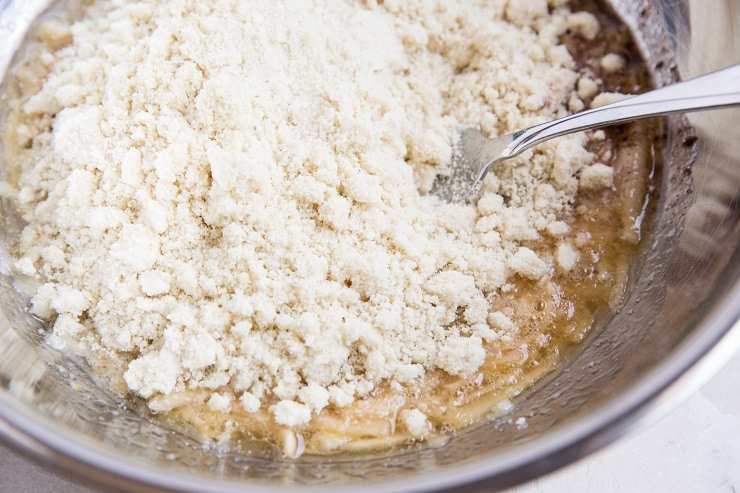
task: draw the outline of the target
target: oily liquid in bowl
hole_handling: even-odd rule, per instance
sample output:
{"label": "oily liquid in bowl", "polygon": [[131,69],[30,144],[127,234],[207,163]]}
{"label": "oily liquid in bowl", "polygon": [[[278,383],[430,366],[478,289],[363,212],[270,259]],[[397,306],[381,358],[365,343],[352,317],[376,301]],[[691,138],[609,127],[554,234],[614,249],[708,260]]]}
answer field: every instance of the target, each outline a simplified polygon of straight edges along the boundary
{"label": "oily liquid in bowl", "polygon": [[[645,215],[649,183],[654,163],[650,163],[652,146],[660,133],[646,123],[593,135],[589,146],[601,163],[610,165],[613,170],[613,186],[580,193],[569,226],[571,241],[564,247],[560,241],[523,243],[544,258],[562,258],[559,263],[571,267],[565,272],[558,272],[546,282],[519,279],[500,294],[492,295],[487,301],[517,327],[519,332],[514,338],[503,338],[485,344],[486,360],[476,373],[461,378],[440,370],[430,371],[417,382],[400,386],[379,385],[368,397],[346,406],[330,406],[307,425],[287,426],[276,424],[266,411],[273,403],[268,396],[259,412],[247,412],[235,405],[227,413],[211,404],[212,392],[192,390],[171,394],[160,399],[159,405],[178,426],[192,427],[200,435],[217,439],[238,439],[239,435],[277,442],[288,456],[299,455],[304,449],[311,453],[377,450],[457,430],[474,423],[492,412],[509,410],[510,400],[544,374],[556,368],[563,353],[579,342],[598,320],[618,306],[626,288],[627,274],[637,248],[642,219]],[[593,43],[603,49],[611,42],[613,51],[584,50],[584,64],[595,63],[608,53],[631,53],[635,51],[621,35],[619,27],[601,15],[602,25],[608,26]],[[627,93],[647,88],[645,73],[635,64],[622,76],[602,74],[606,88]],[[95,372],[119,391],[120,377],[106,375],[116,365],[103,358],[91,362]],[[420,410],[428,421],[418,423],[422,430],[414,430],[412,415],[400,427],[399,416],[408,408]],[[571,40],[571,50],[578,52],[577,42]]]}

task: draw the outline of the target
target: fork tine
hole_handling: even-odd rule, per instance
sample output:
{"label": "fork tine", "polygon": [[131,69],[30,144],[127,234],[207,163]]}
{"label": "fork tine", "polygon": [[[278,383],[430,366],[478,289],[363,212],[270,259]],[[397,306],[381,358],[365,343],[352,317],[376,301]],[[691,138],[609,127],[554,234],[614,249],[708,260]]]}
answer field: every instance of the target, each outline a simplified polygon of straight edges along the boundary
{"label": "fork tine", "polygon": [[476,196],[487,171],[492,163],[498,161],[511,139],[509,135],[496,139],[489,139],[479,130],[475,128],[468,128],[461,132],[460,139],[453,154],[449,168],[449,173],[438,176],[432,187],[431,193],[450,203],[467,204]]}

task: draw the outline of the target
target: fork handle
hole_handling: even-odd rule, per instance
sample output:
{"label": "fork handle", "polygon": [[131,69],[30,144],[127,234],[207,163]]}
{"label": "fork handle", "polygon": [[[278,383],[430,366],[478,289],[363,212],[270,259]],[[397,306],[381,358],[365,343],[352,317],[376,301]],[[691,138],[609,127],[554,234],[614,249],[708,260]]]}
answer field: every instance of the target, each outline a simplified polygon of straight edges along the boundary
{"label": "fork handle", "polygon": [[552,138],[584,130],[655,116],[735,106],[740,105],[740,64],[739,64],[629,98],[549,122],[543,123],[512,134],[512,140],[504,152],[509,157],[514,157],[531,147]]}

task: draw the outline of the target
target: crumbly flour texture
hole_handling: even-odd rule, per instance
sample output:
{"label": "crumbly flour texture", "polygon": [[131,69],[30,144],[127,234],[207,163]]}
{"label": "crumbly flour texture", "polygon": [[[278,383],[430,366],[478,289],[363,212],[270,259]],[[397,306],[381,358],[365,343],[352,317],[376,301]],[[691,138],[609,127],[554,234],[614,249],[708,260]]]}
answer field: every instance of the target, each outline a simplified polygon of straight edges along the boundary
{"label": "crumbly flour texture", "polygon": [[[472,375],[485,360],[485,342],[516,335],[518,329],[504,313],[490,311],[490,301],[520,279],[541,280],[573,265],[580,252],[568,239],[568,220],[578,189],[611,186],[611,169],[585,150],[587,136],[575,135],[547,143],[490,173],[475,206],[447,204],[426,193],[436,175],[446,171],[459,130],[473,125],[494,136],[582,109],[599,82],[580,78],[559,36],[568,30],[592,39],[599,27],[593,15],[570,12],[560,0],[440,0],[305,0],[125,1],[94,1],[71,27],[53,19],[42,28],[51,49],[34,57],[47,74],[39,85],[11,103],[17,124],[7,138],[18,150],[12,161],[17,173],[2,184],[2,193],[14,201],[26,224],[16,247],[15,270],[40,284],[32,300],[32,313],[55,321],[49,344],[82,354],[104,372],[115,387],[149,400],[153,410],[167,409],[167,396],[198,389],[213,391],[207,405],[213,410],[268,410],[279,425],[301,426],[327,406],[343,407],[372,393],[379,384],[411,385],[433,368],[455,375]],[[402,417],[411,433],[422,435],[427,426],[422,412],[407,409]],[[537,250],[538,241],[550,242],[555,248]]]}

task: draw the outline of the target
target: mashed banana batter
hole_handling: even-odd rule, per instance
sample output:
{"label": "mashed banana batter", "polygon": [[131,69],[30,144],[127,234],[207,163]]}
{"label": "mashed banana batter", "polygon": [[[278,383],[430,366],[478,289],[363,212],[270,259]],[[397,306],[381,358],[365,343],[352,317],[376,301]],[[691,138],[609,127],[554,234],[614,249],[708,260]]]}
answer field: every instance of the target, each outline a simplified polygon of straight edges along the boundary
{"label": "mashed banana batter", "polygon": [[609,90],[601,75],[625,70],[621,53],[608,53],[591,65],[575,61],[562,39],[595,44],[605,19],[585,10],[572,12],[564,1],[443,0],[153,1],[94,0],[69,20],[59,13],[37,26],[36,47],[13,74],[12,89],[4,98],[3,151],[8,170],[2,190],[27,225],[13,247],[16,273],[37,280],[32,313],[54,322],[47,343],[85,357],[102,380],[118,392],[145,399],[149,408],[192,426],[208,437],[224,440],[241,432],[278,441],[289,454],[362,449],[423,438],[466,425],[501,406],[538,376],[554,367],[563,346],[581,339],[601,307],[620,302],[630,253],[637,239],[635,219],[645,199],[642,140],[624,141],[618,157],[615,138],[602,132],[569,136],[546,143],[491,172],[475,205],[446,204],[427,193],[435,176],[446,171],[459,130],[473,125],[494,136],[583,109]]}

